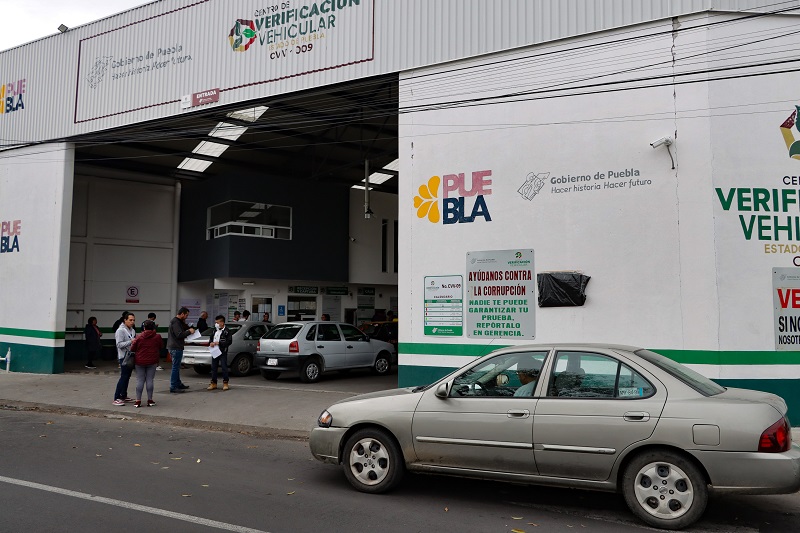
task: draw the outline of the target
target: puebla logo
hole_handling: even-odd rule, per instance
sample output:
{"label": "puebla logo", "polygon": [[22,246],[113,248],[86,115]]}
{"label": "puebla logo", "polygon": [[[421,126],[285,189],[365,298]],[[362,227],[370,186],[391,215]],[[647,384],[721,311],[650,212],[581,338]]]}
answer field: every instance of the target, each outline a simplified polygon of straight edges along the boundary
{"label": "puebla logo", "polygon": [[797,124],[798,111],[800,111],[800,106],[796,106],[795,110],[792,114],[780,127],[782,134],[791,158],[796,159],[800,159],[800,141],[794,139],[794,130],[800,131],[800,125]]}
{"label": "puebla logo", "polygon": [[231,46],[234,52],[244,52],[248,50],[252,44],[256,41],[257,35],[255,26],[255,22],[251,20],[237,19],[237,20],[234,26],[231,30],[228,37],[230,46]]}
{"label": "puebla logo", "polygon": [[[446,225],[460,223],[471,223],[480,218],[487,222],[492,220],[486,201],[486,197],[492,194],[491,170],[473,171],[468,189],[465,173],[453,174],[447,174],[442,177],[436,176],[431,177],[426,184],[420,186],[413,202],[418,218],[427,218],[430,223],[437,224],[441,222]],[[440,198],[442,202],[441,210],[439,203]]]}

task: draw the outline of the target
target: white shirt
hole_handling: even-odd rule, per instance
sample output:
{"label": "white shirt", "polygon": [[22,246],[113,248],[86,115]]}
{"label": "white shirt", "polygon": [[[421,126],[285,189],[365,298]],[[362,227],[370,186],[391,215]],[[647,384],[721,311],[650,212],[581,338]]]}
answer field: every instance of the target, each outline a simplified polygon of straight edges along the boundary
{"label": "white shirt", "polygon": [[514,397],[519,397],[523,396],[525,397],[529,397],[533,395],[534,389],[538,381],[539,380],[534,380],[520,387],[514,392]]}
{"label": "white shirt", "polygon": [[219,329],[220,330],[216,330],[214,334],[213,341],[214,343],[218,344],[220,340],[221,334],[223,330]]}

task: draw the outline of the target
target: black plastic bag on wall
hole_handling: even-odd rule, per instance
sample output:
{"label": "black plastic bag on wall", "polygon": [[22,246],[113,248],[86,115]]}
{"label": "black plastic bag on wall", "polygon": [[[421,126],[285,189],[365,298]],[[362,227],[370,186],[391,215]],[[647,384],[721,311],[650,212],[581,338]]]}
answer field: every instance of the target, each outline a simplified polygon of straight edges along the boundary
{"label": "black plastic bag on wall", "polygon": [[586,287],[591,277],[577,272],[552,272],[537,274],[538,296],[538,307],[583,306],[586,300]]}

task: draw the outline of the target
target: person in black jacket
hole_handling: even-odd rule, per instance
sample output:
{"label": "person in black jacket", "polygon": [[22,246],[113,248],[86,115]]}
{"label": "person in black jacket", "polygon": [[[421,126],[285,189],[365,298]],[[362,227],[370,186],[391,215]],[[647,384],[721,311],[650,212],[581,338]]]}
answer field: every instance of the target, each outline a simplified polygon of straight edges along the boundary
{"label": "person in black jacket", "polygon": [[223,379],[223,391],[229,390],[229,380],[227,360],[227,351],[232,342],[232,334],[229,329],[225,327],[225,319],[223,315],[218,315],[215,319],[215,331],[209,343],[209,348],[218,347],[222,354],[216,357],[212,357],[212,373],[211,382],[206,390],[213,390],[217,389],[218,368],[221,364]]}
{"label": "person in black jacket", "polygon": [[172,359],[172,369],[170,381],[170,393],[181,393],[190,387],[181,382],[180,375],[180,370],[186,338],[194,333],[195,329],[187,325],[185,321],[189,314],[189,310],[182,306],[178,311],[177,315],[171,320],[168,332],[167,347]]}
{"label": "person in black jacket", "polygon": [[87,362],[85,366],[88,369],[94,369],[96,368],[93,362],[94,358],[99,356],[102,350],[100,338],[102,334],[97,326],[97,321],[96,317],[90,317],[87,322],[84,331],[86,343],[87,357]]}
{"label": "person in black jacket", "polygon": [[205,332],[208,328],[207,321],[208,317],[208,313],[206,311],[202,311],[200,315],[199,319],[197,323],[197,329],[201,334]]}

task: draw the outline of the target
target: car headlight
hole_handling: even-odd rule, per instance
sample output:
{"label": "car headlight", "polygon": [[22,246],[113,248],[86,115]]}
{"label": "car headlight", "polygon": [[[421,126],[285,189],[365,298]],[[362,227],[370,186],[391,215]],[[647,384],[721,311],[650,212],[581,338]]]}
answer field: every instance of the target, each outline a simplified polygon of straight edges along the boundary
{"label": "car headlight", "polygon": [[318,424],[320,427],[327,428],[331,427],[333,419],[331,414],[325,409],[321,414],[318,419]]}

